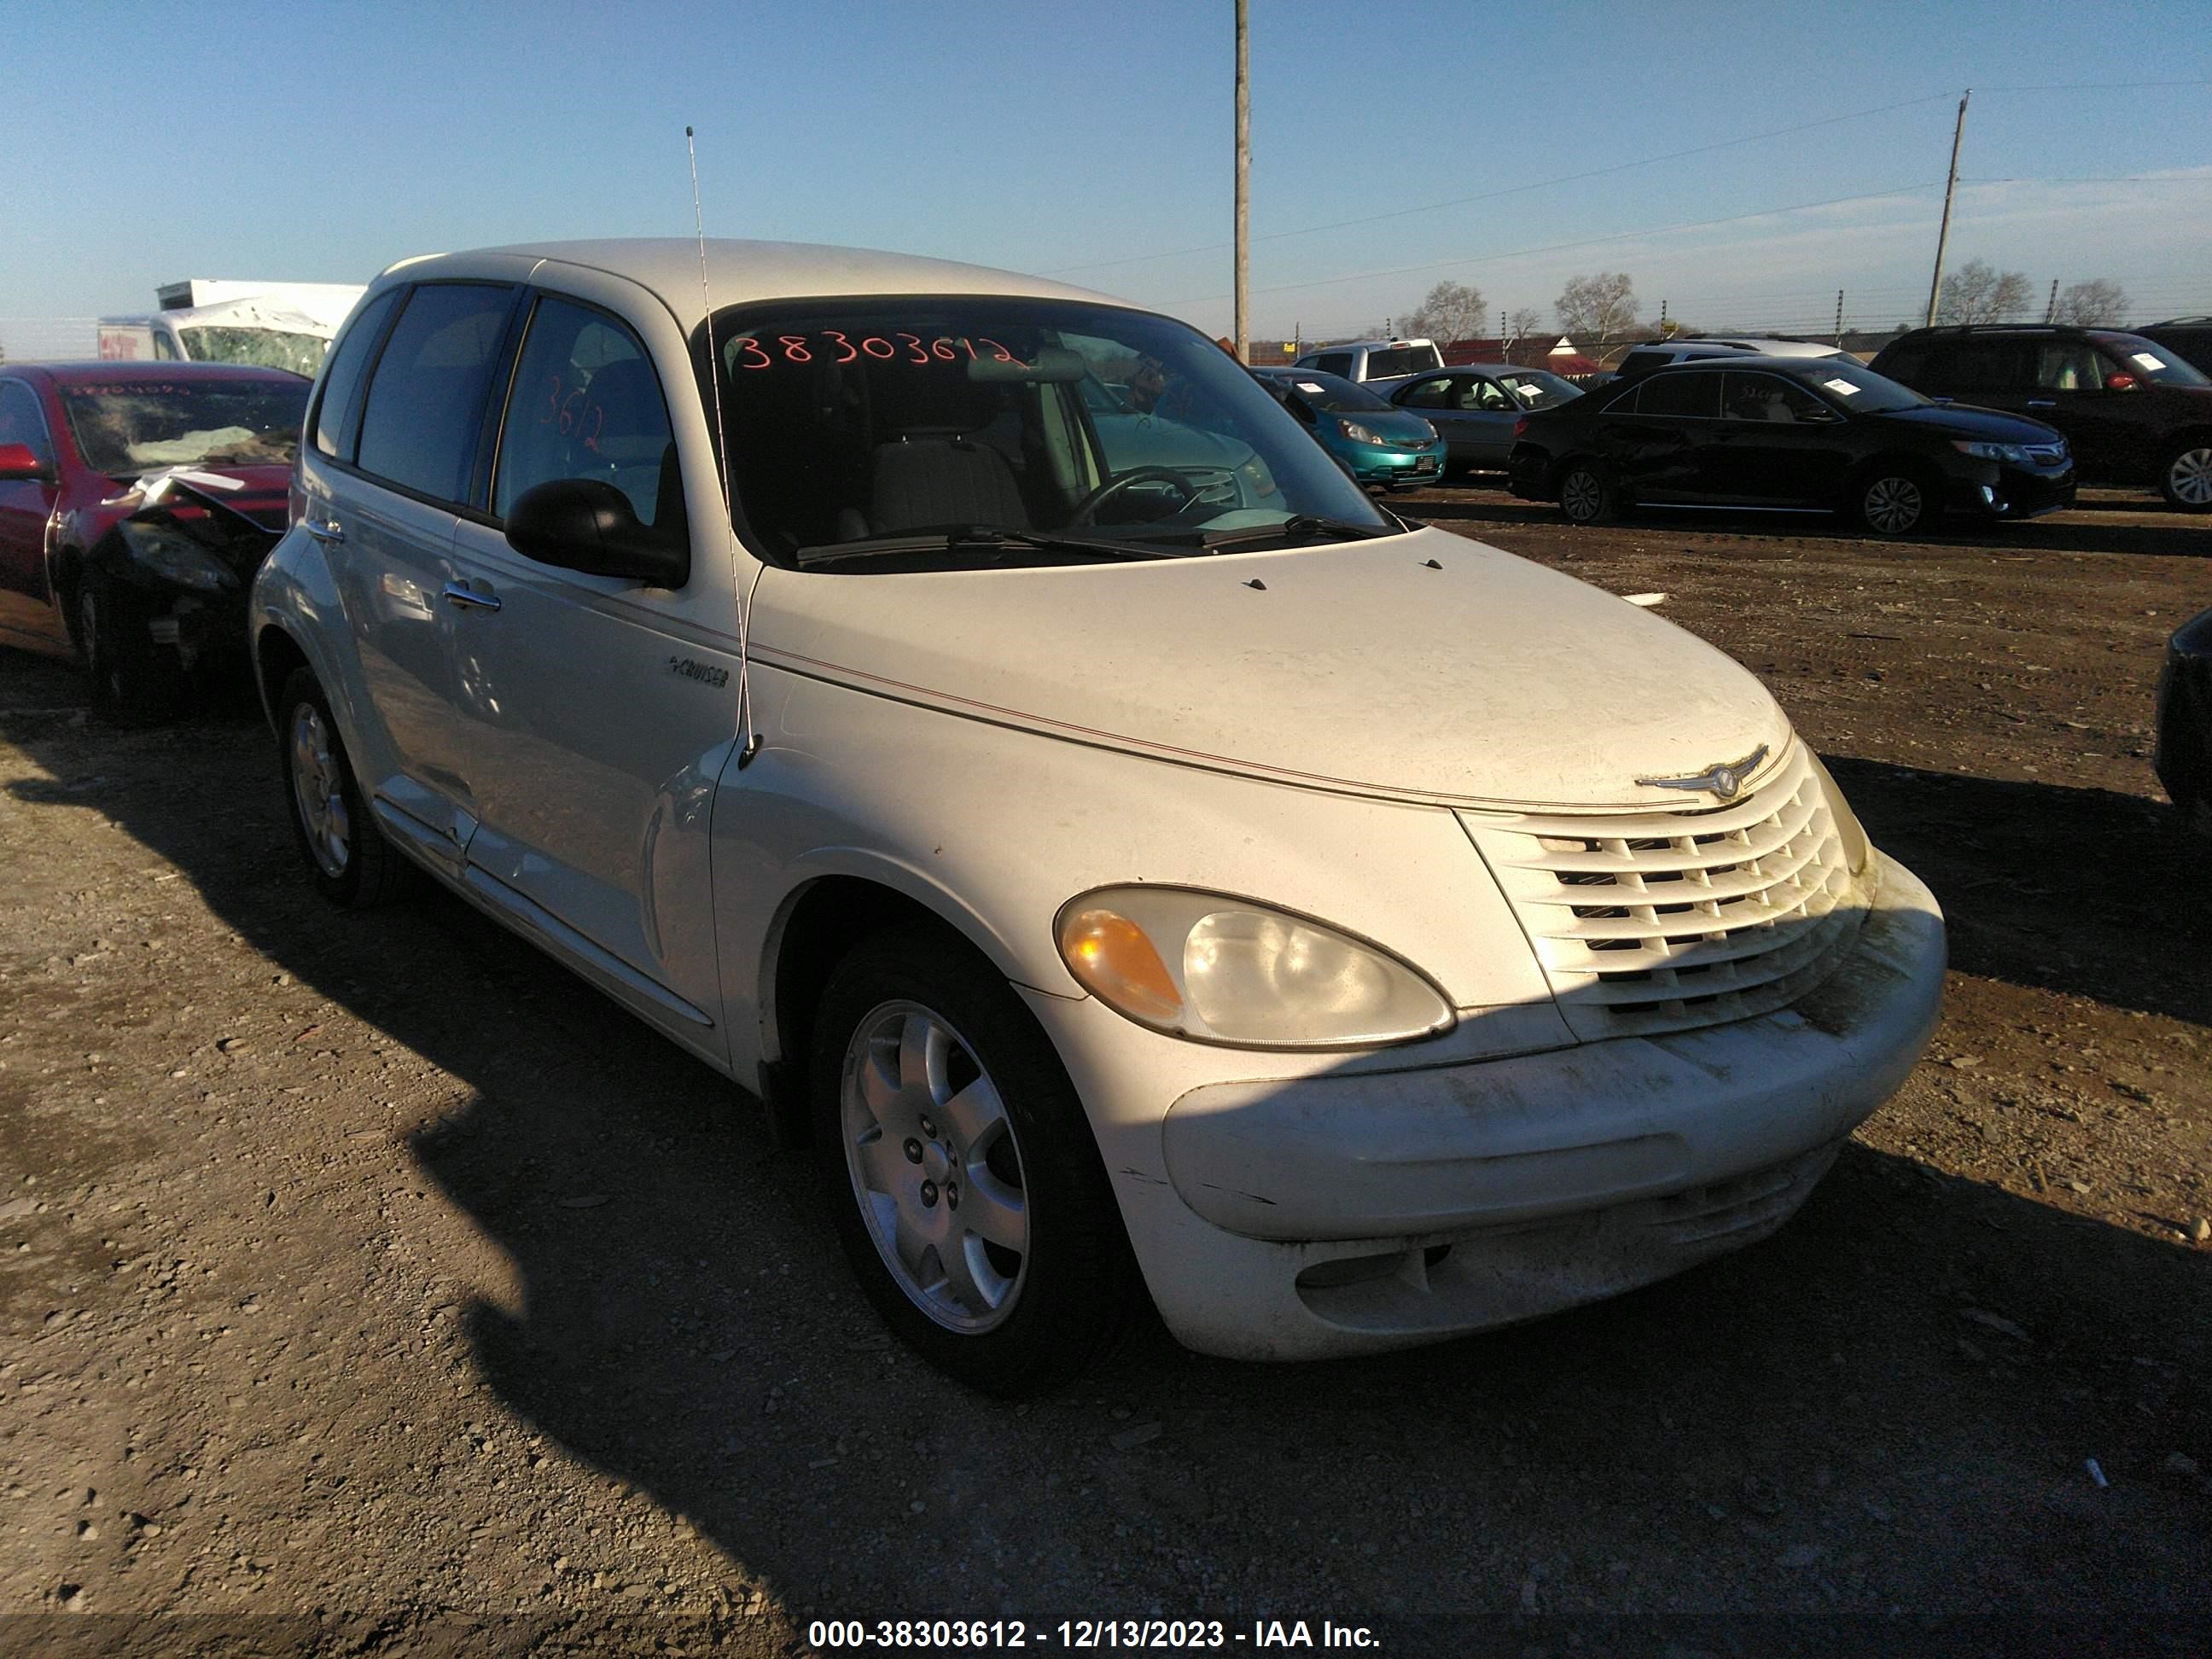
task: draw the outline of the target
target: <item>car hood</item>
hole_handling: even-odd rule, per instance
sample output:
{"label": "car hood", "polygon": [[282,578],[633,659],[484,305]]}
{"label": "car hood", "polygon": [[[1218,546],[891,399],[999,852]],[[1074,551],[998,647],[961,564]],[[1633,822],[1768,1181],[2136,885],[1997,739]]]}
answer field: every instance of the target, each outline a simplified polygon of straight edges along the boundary
{"label": "car hood", "polygon": [[[1461,806],[1680,807],[1702,799],[1638,780],[1697,774],[1767,749],[1749,782],[1781,761],[1790,739],[1787,720],[1754,677],[1699,639],[1611,594],[1482,544],[1426,528],[1408,534],[1330,547],[1136,563],[900,574],[765,570],[756,590],[750,632],[755,660],[923,706],[1170,761],[1334,790]],[[775,742],[774,704],[767,703],[763,726]]]}
{"label": "car hood", "polygon": [[1877,414],[1861,418],[1899,422],[1909,426],[1975,440],[2023,445],[2047,445],[2063,441],[2063,434],[2045,424],[2014,415],[1964,404],[1948,404],[1923,405]]}

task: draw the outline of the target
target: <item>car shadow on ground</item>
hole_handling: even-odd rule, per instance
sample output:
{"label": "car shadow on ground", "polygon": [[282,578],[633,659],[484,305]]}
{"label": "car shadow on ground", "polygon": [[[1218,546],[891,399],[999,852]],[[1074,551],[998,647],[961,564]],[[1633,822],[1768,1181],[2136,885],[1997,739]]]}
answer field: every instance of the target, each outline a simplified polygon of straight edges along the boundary
{"label": "car shadow on ground", "polygon": [[[2202,1381],[2212,1359],[2203,1262],[2192,1252],[1854,1144],[1797,1219],[1771,1241],[1636,1295],[1523,1328],[1404,1354],[1282,1369],[1202,1360],[1146,1327],[1084,1383],[1024,1407],[986,1401],[927,1369],[884,1336],[842,1264],[804,1158],[769,1148],[757,1116],[719,1079],[463,903],[437,893],[367,916],[329,910],[300,877],[262,727],[234,718],[122,737],[42,709],[0,713],[0,730],[52,775],[15,788],[18,803],[91,808],[179,869],[241,940],[467,1086],[467,1103],[420,1124],[408,1149],[440,1191],[512,1258],[519,1297],[463,1310],[483,1380],[536,1431],[684,1518],[805,1618],[1206,1616],[1355,1616],[1405,1632],[1399,1651],[1446,1650],[1462,1622],[1547,1613],[1925,1609],[2119,1623],[2139,1635],[2192,1626],[2208,1616],[2206,1486],[2164,1468],[2172,1449],[2207,1447]],[[1879,834],[1929,781],[1861,772]],[[1952,915],[1968,927],[1984,890],[1957,885]],[[2049,801],[2002,793],[2001,805],[2048,815]]]}
{"label": "car shadow on ground", "polygon": [[2210,845],[2185,829],[2177,811],[2166,803],[2111,791],[1989,779],[1832,755],[1826,761],[1875,841],[1926,880],[1945,908],[1953,968],[1962,972],[2084,996],[2107,1004],[2212,1024],[2212,908],[2197,902]]}
{"label": "car shadow on ground", "polygon": [[[1875,538],[1837,514],[1732,512],[1726,508],[1633,509],[1602,528],[1619,532],[1665,536],[1677,531],[1778,541],[1843,538],[1875,545],[1995,550],[2012,554],[2109,554],[2188,557],[2212,557],[2212,518],[2178,512],[2151,519],[2165,504],[2129,502],[2118,507],[2087,509],[2142,514],[2149,520],[2105,525],[2082,514],[2064,513],[2032,520],[1975,527],[1953,520],[1927,532],[1894,538]],[[1450,496],[1416,494],[1393,501],[1392,509],[1413,520],[1479,536],[1481,525],[1572,530],[1556,506],[1487,494],[1479,481],[1470,495]]]}

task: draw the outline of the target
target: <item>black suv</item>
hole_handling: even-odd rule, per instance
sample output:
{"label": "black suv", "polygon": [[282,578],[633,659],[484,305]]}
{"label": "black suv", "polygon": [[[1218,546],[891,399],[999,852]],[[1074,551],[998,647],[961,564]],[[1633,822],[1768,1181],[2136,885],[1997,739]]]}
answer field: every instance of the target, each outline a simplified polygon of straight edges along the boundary
{"label": "black suv", "polygon": [[1875,371],[1934,398],[2012,412],[2045,422],[2067,435],[2083,482],[2124,485],[2154,484],[2172,505],[2187,511],[2212,511],[2212,382],[2175,349],[2133,333],[2079,327],[1984,325],[1917,329],[1886,347],[1869,364]]}

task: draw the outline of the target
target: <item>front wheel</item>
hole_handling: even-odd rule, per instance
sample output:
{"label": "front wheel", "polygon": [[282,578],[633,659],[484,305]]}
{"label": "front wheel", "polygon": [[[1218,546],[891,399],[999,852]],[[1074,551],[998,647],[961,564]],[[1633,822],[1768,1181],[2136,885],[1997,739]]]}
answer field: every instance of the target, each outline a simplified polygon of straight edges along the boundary
{"label": "front wheel", "polygon": [[185,684],[181,661],[172,649],[155,644],[149,635],[148,608],[137,596],[94,570],[85,574],[76,592],[75,604],[76,640],[90,682],[94,706],[102,713],[127,724],[147,725],[175,714]]}
{"label": "front wheel", "polygon": [[1901,537],[1922,526],[1932,515],[1935,503],[1929,488],[1917,477],[1900,471],[1881,470],[1862,480],[1854,501],[1856,516],[1868,531],[1884,537]]}
{"label": "front wheel", "polygon": [[1566,469],[1559,481],[1559,505],[1569,521],[1578,526],[1606,523],[1616,516],[1619,504],[1613,487],[1604,473],[1589,463],[1574,463]]}
{"label": "front wheel", "polygon": [[2170,455],[2160,472],[2160,491],[2169,504],[2184,511],[2200,512],[2212,511],[2212,440],[2196,438],[2185,441]]}
{"label": "front wheel", "polygon": [[1087,1118],[1048,1042],[1001,977],[958,941],[924,931],[897,931],[864,941],[831,973],[814,1024],[811,1087],[820,1171],[844,1250],[868,1297],[893,1331],[933,1364],[981,1392],[1005,1398],[1035,1395],[1067,1380],[1097,1358],[1118,1333],[1135,1297],[1135,1270]]}

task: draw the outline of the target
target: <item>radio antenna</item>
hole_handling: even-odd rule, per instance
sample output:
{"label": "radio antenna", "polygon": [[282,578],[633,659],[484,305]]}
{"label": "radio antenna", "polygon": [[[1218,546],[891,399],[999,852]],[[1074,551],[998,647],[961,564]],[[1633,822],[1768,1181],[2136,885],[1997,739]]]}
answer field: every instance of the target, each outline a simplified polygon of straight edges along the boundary
{"label": "radio antenna", "polygon": [[[719,386],[719,357],[713,335],[714,312],[711,301],[693,128],[687,125],[685,131],[695,211],[695,227],[699,258],[710,394],[714,414],[716,448],[724,510],[721,520],[734,550],[736,543],[732,498],[732,481],[722,404]],[[754,727],[749,677],[750,587],[737,592],[738,640],[738,691],[741,747],[736,762],[739,770],[749,765],[762,744]]]}

